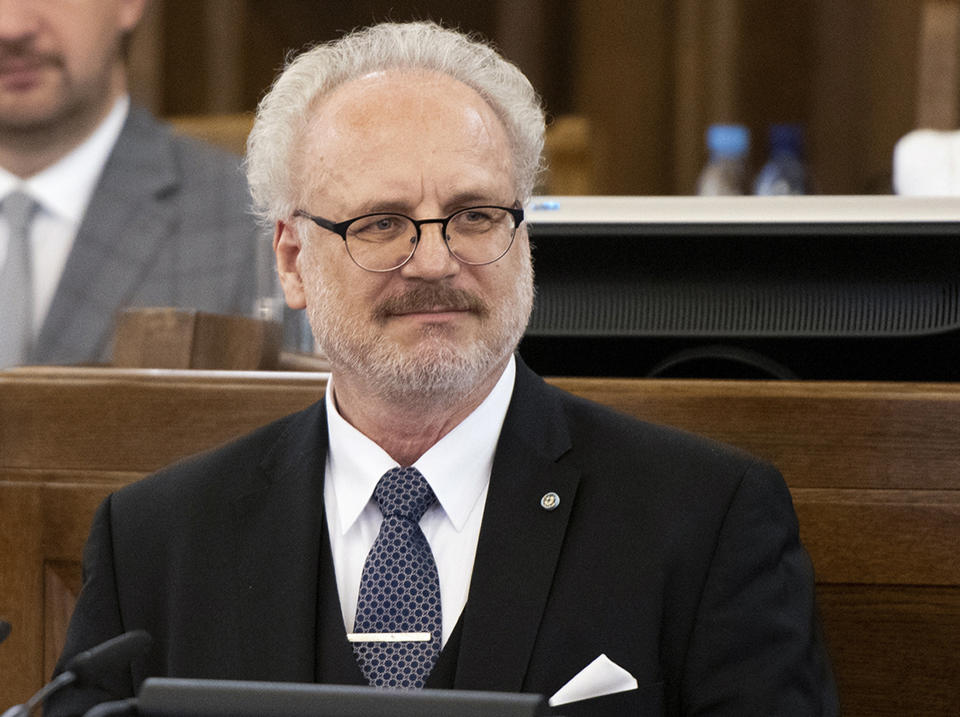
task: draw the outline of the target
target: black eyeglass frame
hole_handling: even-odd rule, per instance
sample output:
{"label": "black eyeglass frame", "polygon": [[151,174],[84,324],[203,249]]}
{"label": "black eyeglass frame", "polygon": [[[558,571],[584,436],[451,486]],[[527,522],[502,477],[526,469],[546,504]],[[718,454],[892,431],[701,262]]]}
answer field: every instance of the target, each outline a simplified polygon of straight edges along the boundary
{"label": "black eyeglass frame", "polygon": [[[444,218],[431,218],[418,220],[398,212],[374,212],[365,214],[340,222],[334,222],[328,219],[314,215],[300,209],[294,211],[292,216],[307,218],[318,226],[339,235],[344,242],[345,249],[355,264],[364,270],[379,273],[386,273],[400,268],[412,259],[421,240],[422,234],[421,227],[426,224],[440,224],[443,241],[448,251],[457,261],[470,266],[482,266],[494,263],[506,255],[514,241],[517,229],[524,220],[524,211],[522,207],[507,207],[496,205],[477,205],[463,208]],[[384,269],[372,269],[360,264],[350,252],[347,231],[350,225],[360,220],[374,216],[393,216],[405,219],[412,223],[416,232],[415,242],[409,255],[401,262],[392,268]],[[499,255],[493,259],[481,262],[472,262],[462,259],[451,249],[446,230],[449,223],[453,218],[463,213],[482,209],[497,209],[507,212],[513,219],[514,225],[510,241]]]}

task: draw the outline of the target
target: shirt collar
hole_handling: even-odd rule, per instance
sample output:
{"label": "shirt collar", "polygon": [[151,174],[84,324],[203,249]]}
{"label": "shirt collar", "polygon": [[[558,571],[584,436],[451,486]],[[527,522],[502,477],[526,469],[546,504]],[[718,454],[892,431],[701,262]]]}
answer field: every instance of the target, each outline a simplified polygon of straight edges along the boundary
{"label": "shirt collar", "polygon": [[20,189],[37,201],[43,210],[75,224],[79,225],[107,160],[121,132],[130,107],[130,100],[127,95],[117,100],[106,117],[86,140],[52,165],[25,180],[0,167],[0,197],[5,197],[16,189]]}
{"label": "shirt collar", "polygon": [[[495,386],[481,404],[459,424],[426,452],[414,465],[427,479],[447,517],[458,531],[462,530],[473,508],[488,484],[497,442],[512,394],[516,369],[515,358],[511,356],[506,368]],[[328,382],[325,398],[328,421],[329,446],[327,475],[333,480],[340,528],[346,533],[358,518],[369,501],[380,476],[397,464],[383,449],[344,420],[337,411],[332,396],[332,383]]]}

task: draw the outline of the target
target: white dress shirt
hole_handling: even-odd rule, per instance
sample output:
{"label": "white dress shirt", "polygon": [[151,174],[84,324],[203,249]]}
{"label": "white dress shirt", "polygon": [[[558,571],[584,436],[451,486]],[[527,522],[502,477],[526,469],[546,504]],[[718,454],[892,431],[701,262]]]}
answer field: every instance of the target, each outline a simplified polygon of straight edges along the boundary
{"label": "white dress shirt", "polygon": [[[30,226],[31,255],[34,302],[33,328],[35,337],[42,326],[89,202],[108,158],[120,134],[129,110],[130,100],[125,96],[117,100],[107,117],[84,142],[51,166],[24,180],[0,166],[0,202],[12,192],[21,191],[35,200],[39,207]],[[5,261],[9,236],[9,227],[5,219],[0,218],[0,265]]]}
{"label": "white dress shirt", "polygon": [[[515,360],[512,356],[500,379],[487,397],[472,413],[426,452],[414,465],[426,478],[438,500],[424,515],[420,524],[436,560],[440,585],[442,617],[442,644],[446,643],[466,603],[495,450],[512,393],[515,375]],[[363,565],[379,531],[382,515],[371,494],[383,473],[398,465],[379,446],[348,423],[337,412],[332,395],[332,384],[328,384],[325,399],[328,419],[329,449],[325,471],[324,502],[339,596],[346,632],[352,632]]]}

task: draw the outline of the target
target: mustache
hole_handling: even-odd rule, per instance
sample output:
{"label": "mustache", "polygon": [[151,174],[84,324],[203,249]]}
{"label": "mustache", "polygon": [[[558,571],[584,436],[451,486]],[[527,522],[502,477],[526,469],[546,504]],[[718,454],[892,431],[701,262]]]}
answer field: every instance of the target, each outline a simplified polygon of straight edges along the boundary
{"label": "mustache", "polygon": [[48,65],[60,66],[64,63],[62,57],[57,53],[37,51],[32,49],[26,42],[15,41],[11,42],[0,41],[0,68],[7,65],[28,66],[32,67]]}
{"label": "mustache", "polygon": [[424,285],[385,299],[374,307],[374,317],[378,320],[384,320],[392,315],[423,312],[438,309],[468,311],[484,317],[489,314],[489,308],[481,298],[468,291],[445,286]]}

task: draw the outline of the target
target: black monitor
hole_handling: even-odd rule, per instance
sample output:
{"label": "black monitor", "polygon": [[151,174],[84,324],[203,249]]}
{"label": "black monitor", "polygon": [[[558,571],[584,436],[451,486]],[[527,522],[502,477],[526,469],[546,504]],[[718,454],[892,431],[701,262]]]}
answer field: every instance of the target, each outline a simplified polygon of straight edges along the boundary
{"label": "black monitor", "polygon": [[519,353],[542,375],[939,381],[960,381],[960,198],[914,198],[890,196],[830,197],[593,197],[537,197],[526,207],[538,287],[533,314]]}
{"label": "black monitor", "polygon": [[137,697],[137,711],[143,717],[537,717],[546,713],[546,702],[541,695],[459,690],[389,690],[370,687],[248,681],[210,680],[170,678],[148,678],[140,687]]}

